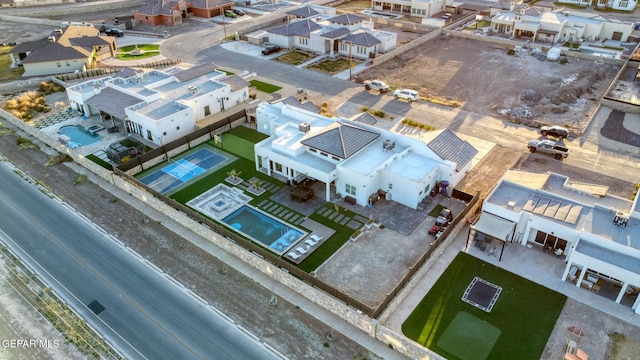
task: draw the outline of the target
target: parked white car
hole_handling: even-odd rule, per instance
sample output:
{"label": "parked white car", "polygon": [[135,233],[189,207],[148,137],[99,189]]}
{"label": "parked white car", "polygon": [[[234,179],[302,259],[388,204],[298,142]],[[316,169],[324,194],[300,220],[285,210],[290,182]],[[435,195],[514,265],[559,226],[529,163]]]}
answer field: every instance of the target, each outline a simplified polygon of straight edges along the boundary
{"label": "parked white car", "polygon": [[408,89],[403,89],[399,90],[394,91],[394,97],[397,99],[405,99],[411,101],[415,101],[419,99],[419,93],[416,91]]}

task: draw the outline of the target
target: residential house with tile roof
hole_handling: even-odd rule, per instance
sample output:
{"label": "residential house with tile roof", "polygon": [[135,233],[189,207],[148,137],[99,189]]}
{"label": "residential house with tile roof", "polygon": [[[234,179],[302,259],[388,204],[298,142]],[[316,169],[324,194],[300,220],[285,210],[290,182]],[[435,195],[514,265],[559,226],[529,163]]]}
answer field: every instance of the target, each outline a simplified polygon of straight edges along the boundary
{"label": "residential house with tile roof", "polygon": [[39,40],[20,43],[12,48],[10,55],[13,63],[24,67],[24,76],[45,75],[67,73],[86,70],[92,68],[95,63],[101,59],[115,56],[117,46],[114,37],[101,36],[99,30],[91,26],[80,26],[70,25],[63,29],[55,29],[48,38]]}
{"label": "residential house with tile roof", "polygon": [[555,43],[568,41],[575,42],[601,42],[607,40],[627,41],[633,30],[633,23],[624,21],[606,18],[598,13],[582,12],[571,9],[559,8],[551,10],[544,8],[526,5],[516,5],[512,2],[509,9],[498,9],[492,10],[491,24],[490,31],[494,33],[501,33],[516,38],[530,39],[531,41]]}
{"label": "residential house with tile roof", "polygon": [[98,114],[104,119],[118,119],[124,123],[128,133],[136,135],[149,142],[159,145],[186,135],[197,129],[196,122],[221,111],[232,107],[248,99],[248,82],[238,75],[229,76],[217,70],[214,63],[206,63],[187,69],[175,67],[164,70],[155,70],[133,73],[129,72],[127,76],[108,76],[68,87],[67,92],[70,104],[73,109],[89,116]]}
{"label": "residential house with tile roof", "polygon": [[350,56],[366,59],[372,57],[377,53],[383,53],[395,49],[398,36],[393,32],[373,29],[373,23],[360,16],[354,14],[328,15],[317,11],[308,6],[291,11],[290,20],[287,24],[275,27],[267,30],[268,40],[272,44],[288,48],[297,48],[321,54]]}
{"label": "residential house with tile roof", "polygon": [[550,172],[544,174],[510,170],[491,192],[483,203],[479,219],[472,225],[469,234],[469,244],[486,239],[507,243],[520,244],[540,251],[534,256],[550,256],[565,264],[564,272],[558,276],[575,283],[575,286],[606,294],[610,300],[631,308],[636,314],[640,314],[640,228],[640,207],[637,194],[632,201],[608,193],[608,186],[575,181],[566,176]]}
{"label": "residential house with tile roof", "polygon": [[569,4],[577,6],[585,7],[592,6],[599,9],[610,9],[628,11],[633,11],[637,5],[637,0],[599,0],[595,1],[591,0],[559,0],[558,3],[563,4],[561,3]]}
{"label": "residential house with tile roof", "polygon": [[425,197],[429,196],[437,182],[447,181],[453,187],[464,177],[469,170],[477,150],[448,130],[433,132],[427,142],[374,127],[365,121],[355,121],[342,118],[331,118],[282,102],[260,104],[256,111],[256,129],[270,136],[254,146],[256,169],[291,183],[310,178],[321,181],[326,185],[326,201],[332,201],[331,194],[353,198],[358,205],[367,206],[371,195],[384,192],[386,198],[416,209]]}
{"label": "residential house with tile roof", "polygon": [[371,0],[371,8],[374,10],[396,13],[418,17],[430,17],[438,13],[449,10],[455,6],[457,6],[461,3],[454,4],[453,0]]}
{"label": "residential house with tile roof", "polygon": [[224,14],[224,10],[231,10],[233,7],[233,2],[228,0],[192,0],[188,1],[182,0],[151,0],[146,2],[141,6],[133,10],[134,18],[141,23],[153,26],[163,25],[168,26],[174,26],[182,24],[184,18],[192,17],[206,18],[210,18]]}

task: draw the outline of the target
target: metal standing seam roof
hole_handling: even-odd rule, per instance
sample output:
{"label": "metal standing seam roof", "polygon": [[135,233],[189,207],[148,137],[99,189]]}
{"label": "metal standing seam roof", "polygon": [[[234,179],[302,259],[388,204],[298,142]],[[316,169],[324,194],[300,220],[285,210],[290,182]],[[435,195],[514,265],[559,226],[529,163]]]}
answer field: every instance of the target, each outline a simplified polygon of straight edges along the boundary
{"label": "metal standing seam roof", "polygon": [[302,144],[323,152],[336,156],[343,159],[347,159],[352,156],[378,138],[380,134],[353,126],[340,123],[334,123],[318,134],[301,141]]}
{"label": "metal standing seam roof", "polygon": [[322,27],[313,21],[308,19],[305,19],[297,21],[285,25],[267,30],[270,33],[281,35],[290,36],[300,36],[309,37],[310,33],[317,30],[321,29]]}
{"label": "metal standing seam roof", "polygon": [[352,120],[356,122],[361,122],[370,125],[374,125],[377,121],[377,120],[374,116],[367,112],[363,113],[354,119]]}
{"label": "metal standing seam roof", "polygon": [[106,87],[98,94],[88,99],[85,103],[115,117],[123,120],[126,115],[125,108],[144,101],[136,97],[127,94],[111,87]]}
{"label": "metal standing seam roof", "polygon": [[203,64],[187,69],[183,70],[172,75],[177,79],[177,80],[181,82],[185,82],[206,74],[211,73],[216,71],[217,65],[211,62]]}
{"label": "metal standing seam roof", "polygon": [[460,170],[470,162],[478,152],[471,144],[461,139],[454,133],[448,129],[445,129],[431,141],[426,145],[441,158],[456,163],[456,171]]}
{"label": "metal standing seam roof", "polygon": [[328,19],[329,22],[331,22],[344,25],[352,25],[361,22],[365,20],[365,18],[353,14],[345,13]]}
{"label": "metal standing seam roof", "polygon": [[219,81],[221,82],[229,85],[231,89],[231,91],[235,92],[236,91],[249,86],[249,84],[246,80],[241,77],[237,75],[233,75],[228,77],[221,80]]}
{"label": "metal standing seam roof", "polygon": [[301,7],[287,12],[286,14],[304,18],[312,16],[317,15],[320,13],[314,9],[309,5],[306,6],[302,7]]}
{"label": "metal standing seam roof", "polygon": [[343,42],[348,42],[354,45],[358,45],[366,47],[370,47],[381,43],[382,42],[370,34],[365,32],[360,32],[362,33],[351,34],[339,40]]}
{"label": "metal standing seam roof", "polygon": [[293,96],[288,96],[288,97],[275,101],[276,102],[281,102],[287,105],[289,105],[317,114],[321,113],[320,112],[320,108],[319,108],[314,104],[310,101],[305,101],[307,102],[302,103],[297,99]]}

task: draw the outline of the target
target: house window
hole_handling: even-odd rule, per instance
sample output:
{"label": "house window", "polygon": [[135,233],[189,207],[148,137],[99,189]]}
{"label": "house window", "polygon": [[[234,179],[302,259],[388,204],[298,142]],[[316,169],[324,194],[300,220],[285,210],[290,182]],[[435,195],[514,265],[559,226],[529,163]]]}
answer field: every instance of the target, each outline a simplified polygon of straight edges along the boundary
{"label": "house window", "polygon": [[308,38],[304,37],[299,37],[299,43],[302,45],[308,45]]}
{"label": "house window", "polygon": [[275,163],[275,171],[276,171],[281,173],[282,171],[282,164],[278,163]]}
{"label": "house window", "polygon": [[178,127],[177,125],[176,130],[178,130],[179,132],[180,128],[179,125]]}
{"label": "house window", "polygon": [[204,108],[204,115],[207,116],[211,114],[210,107],[211,106],[207,105]]}
{"label": "house window", "polygon": [[323,152],[319,153],[323,156],[328,157],[328,154]]}
{"label": "house window", "polygon": [[391,190],[392,190],[393,186],[393,184],[391,183],[388,184],[388,189]]}
{"label": "house window", "polygon": [[421,15],[425,16],[426,14],[426,10],[424,9],[421,10]]}
{"label": "house window", "polygon": [[334,160],[339,161],[340,159],[338,157],[334,156],[330,157]]}
{"label": "house window", "polygon": [[64,64],[68,67],[72,65],[68,62],[67,62]]}
{"label": "house window", "polygon": [[62,66],[61,63],[56,63],[57,65],[57,67],[61,67]]}
{"label": "house window", "polygon": [[310,150],[309,148],[310,152],[316,153],[318,151],[316,149],[310,148]]}
{"label": "house window", "polygon": [[357,53],[360,54],[365,54],[367,53],[367,49],[366,47],[358,46],[355,48],[357,49]]}
{"label": "house window", "polygon": [[418,14],[416,13],[420,10],[418,9],[412,8],[411,10],[412,14]]}
{"label": "house window", "polygon": [[428,193],[430,189],[430,184],[427,184],[427,185],[424,190],[424,193]]}
{"label": "house window", "polygon": [[356,196],[356,187],[348,184],[345,184],[345,193],[346,193],[350,195]]}

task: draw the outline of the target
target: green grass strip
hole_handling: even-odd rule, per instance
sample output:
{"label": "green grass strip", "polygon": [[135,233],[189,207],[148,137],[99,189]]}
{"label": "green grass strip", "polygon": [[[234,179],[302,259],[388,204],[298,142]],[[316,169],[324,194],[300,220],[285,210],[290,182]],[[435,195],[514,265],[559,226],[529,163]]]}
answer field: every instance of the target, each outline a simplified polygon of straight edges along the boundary
{"label": "green grass strip", "polygon": [[[405,335],[448,359],[460,359],[438,346],[438,342],[458,313],[466,312],[500,330],[501,334],[489,354],[488,359],[505,360],[517,359],[522,360],[541,358],[547,342],[566,300],[565,296],[465,253],[459,253],[435,284],[402,325],[402,330]],[[461,300],[466,289],[474,277],[478,277],[503,288],[491,312],[488,313]],[[458,347],[473,347],[473,341],[460,337]]]}
{"label": "green grass strip", "polygon": [[257,80],[251,80],[249,85],[256,87],[256,90],[261,91],[267,93],[272,93],[282,89],[281,87],[268,83]]}

